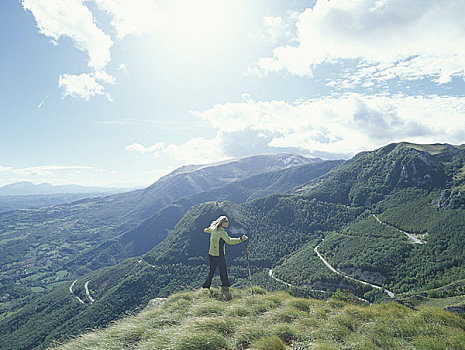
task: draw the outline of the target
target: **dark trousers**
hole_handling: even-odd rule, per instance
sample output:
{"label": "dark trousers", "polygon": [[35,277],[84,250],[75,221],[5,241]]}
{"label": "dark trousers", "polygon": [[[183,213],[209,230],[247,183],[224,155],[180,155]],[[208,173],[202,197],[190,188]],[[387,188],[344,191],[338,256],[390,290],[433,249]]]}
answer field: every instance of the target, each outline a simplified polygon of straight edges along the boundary
{"label": "dark trousers", "polygon": [[230,285],[227,273],[226,261],[224,256],[213,256],[209,255],[210,266],[210,270],[208,275],[203,285],[203,288],[210,288],[211,284],[217,268],[218,266],[220,273],[220,277],[222,284],[223,287],[229,287]]}

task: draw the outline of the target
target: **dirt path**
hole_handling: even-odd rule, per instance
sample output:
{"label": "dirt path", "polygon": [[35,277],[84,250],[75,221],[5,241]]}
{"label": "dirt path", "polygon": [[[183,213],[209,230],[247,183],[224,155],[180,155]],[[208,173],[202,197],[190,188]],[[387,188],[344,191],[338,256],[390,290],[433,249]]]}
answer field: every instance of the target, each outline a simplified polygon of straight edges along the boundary
{"label": "dirt path", "polygon": [[91,303],[93,303],[95,300],[91,295],[88,288],[88,285],[90,281],[88,281],[85,283],[85,287],[86,293]]}
{"label": "dirt path", "polygon": [[292,284],[286,282],[274,276],[272,272],[274,270],[270,269],[269,270],[269,276],[273,279],[277,281],[290,287],[292,287]]}
{"label": "dirt path", "polygon": [[84,304],[84,301],[74,294],[73,289],[74,284],[77,282],[77,278],[70,286],[69,288],[70,292],[74,297],[78,299],[78,301],[82,304]]}
{"label": "dirt path", "polygon": [[[293,285],[280,279],[273,275],[273,269],[269,269],[268,272],[269,276],[276,281],[286,285],[290,287],[308,288],[308,286],[299,286]],[[308,289],[308,291],[315,292],[326,292],[328,291],[322,290]]]}
{"label": "dirt path", "polygon": [[144,262],[145,263],[151,267],[155,268],[158,266],[153,265],[142,259],[141,259],[139,260],[138,261],[139,265],[140,264]]}
{"label": "dirt path", "polygon": [[425,241],[420,239],[417,237],[415,237],[420,235],[414,235],[410,234],[391,225],[381,221],[375,214],[372,214],[372,216],[379,222],[377,223],[383,224],[392,228],[400,232],[408,237],[411,241],[411,243],[416,244],[423,244],[427,243]]}
{"label": "dirt path", "polygon": [[[369,283],[370,282],[363,281],[352,277],[340,271],[336,270],[333,266],[328,263],[326,259],[319,253],[318,249],[320,245],[324,240],[323,238],[322,240],[314,249],[315,252],[325,265],[332,271],[344,277],[344,278],[359,282],[365,285],[368,285],[374,288],[381,290],[383,289],[383,287]],[[388,294],[389,298],[394,298],[394,293],[386,289],[383,290]]]}

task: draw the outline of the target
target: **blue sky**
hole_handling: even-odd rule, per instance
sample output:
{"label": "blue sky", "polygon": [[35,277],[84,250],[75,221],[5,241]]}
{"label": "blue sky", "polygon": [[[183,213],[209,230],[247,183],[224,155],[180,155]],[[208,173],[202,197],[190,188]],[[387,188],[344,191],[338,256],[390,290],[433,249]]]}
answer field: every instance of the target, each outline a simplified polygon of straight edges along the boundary
{"label": "blue sky", "polygon": [[291,152],[325,158],[347,158],[362,150],[371,150],[390,142],[405,141],[424,143],[444,142],[458,144],[465,143],[465,28],[462,23],[465,12],[465,2],[404,0],[315,1],[241,0],[230,1],[130,0],[9,0],[0,3],[0,75],[0,186],[17,181],[108,186],[146,186],[180,165],[205,163],[254,154]]}

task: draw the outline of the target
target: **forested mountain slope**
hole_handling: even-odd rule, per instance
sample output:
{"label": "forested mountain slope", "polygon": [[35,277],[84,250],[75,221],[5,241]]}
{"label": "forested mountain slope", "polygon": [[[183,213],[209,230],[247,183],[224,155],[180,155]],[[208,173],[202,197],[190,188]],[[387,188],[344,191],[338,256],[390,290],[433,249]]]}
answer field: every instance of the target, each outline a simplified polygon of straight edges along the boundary
{"label": "forested mountain slope", "polygon": [[[384,300],[384,292],[334,273],[320,260],[314,251],[314,247],[319,246],[320,252],[329,262],[355,279],[369,281],[388,288],[396,294],[420,292],[428,293],[431,288],[437,288],[465,278],[464,235],[465,212],[462,197],[464,181],[465,149],[448,145],[415,145],[402,143],[389,145],[373,152],[366,152],[334,169],[333,174],[317,185],[314,180],[298,188],[299,194],[277,194],[256,199],[242,204],[214,201],[193,206],[160,244],[140,257],[128,259],[118,265],[98,270],[76,279],[72,294],[68,285],[57,288],[49,294],[37,299],[13,315],[0,321],[0,344],[4,349],[27,347],[81,332],[86,328],[103,325],[129,311],[145,305],[151,298],[167,296],[176,291],[200,286],[207,273],[208,236],[203,233],[203,228],[221,214],[230,217],[230,234],[235,237],[245,232],[249,235],[249,255],[253,276],[253,282],[269,289],[289,288],[269,277],[268,271],[271,267],[280,279],[295,286],[294,293],[313,294],[316,288],[334,291],[338,288],[349,289],[358,296],[371,301]],[[231,282],[238,286],[247,285],[247,266],[242,245],[226,247]],[[418,237],[421,243],[413,243],[409,236]],[[460,289],[448,289],[448,293],[457,293]],[[95,303],[86,293],[86,285]]]}
{"label": "forested mountain slope", "polygon": [[[9,349],[21,344],[25,347],[49,341],[56,337],[78,333],[83,329],[103,325],[128,311],[143,305],[153,298],[159,296],[166,296],[187,286],[194,288],[199,287],[207,272],[207,264],[208,236],[202,232],[212,219],[224,213],[230,217],[231,232],[242,232],[246,230],[253,239],[249,247],[253,273],[263,277],[263,267],[271,267],[286,255],[292,253],[295,248],[319,236],[321,230],[341,228],[343,224],[356,218],[361,211],[336,204],[329,204],[291,195],[275,195],[241,205],[230,203],[205,203],[191,208],[166,239],[142,257],[129,259],[115,266],[98,270],[78,279],[73,288],[75,294],[87,303],[81,304],[69,290],[69,286],[58,287],[48,295],[44,295],[11,316],[0,321],[0,336],[2,348]],[[242,245],[227,248],[230,265],[230,275],[232,283],[246,283],[247,269]],[[96,301],[90,304],[84,286],[87,281],[92,296]],[[288,215],[295,212],[293,223]]]}
{"label": "forested mountain slope", "polygon": [[81,254],[66,265],[72,270],[85,271],[94,270],[98,267],[113,265],[126,258],[143,254],[155,246],[163,240],[187,211],[194,205],[210,201],[231,201],[237,203],[242,203],[252,199],[271,194],[293,192],[295,188],[312,181],[316,181],[344,162],[336,159],[336,161],[325,161],[307,164],[285,169],[259,174],[207,191],[184,197],[163,208],[134,228],[123,234]]}
{"label": "forested mountain slope", "polygon": [[[207,190],[271,170],[286,169],[305,164],[319,164],[321,160],[286,154],[277,155],[253,156],[210,165],[186,167],[179,169],[164,177],[145,190],[139,190],[110,196],[87,199],[40,209],[22,210],[0,214],[0,299],[0,318],[28,302],[34,294],[43,293],[78,276],[103,266],[118,262],[123,258],[134,254],[118,247],[116,251],[109,248],[90,259],[81,253],[100,247],[111,246],[117,237],[138,225],[145,219],[157,214],[158,210],[183,197]],[[174,221],[170,220],[168,227],[172,228],[182,214]],[[160,234],[166,236],[167,232],[164,228]],[[152,242],[153,245],[145,246],[146,251],[157,242]],[[105,259],[111,254],[112,260]]]}
{"label": "forested mountain slope", "polygon": [[423,146],[406,143],[398,144],[391,144],[372,152],[365,152],[347,163],[330,179],[309,193],[314,197],[321,200],[356,206],[368,206],[378,202],[386,195],[397,189],[412,187],[430,190],[434,188],[447,188],[454,185],[454,176],[458,176],[460,171],[452,169],[457,166],[463,165],[464,149],[448,145],[431,145]]}

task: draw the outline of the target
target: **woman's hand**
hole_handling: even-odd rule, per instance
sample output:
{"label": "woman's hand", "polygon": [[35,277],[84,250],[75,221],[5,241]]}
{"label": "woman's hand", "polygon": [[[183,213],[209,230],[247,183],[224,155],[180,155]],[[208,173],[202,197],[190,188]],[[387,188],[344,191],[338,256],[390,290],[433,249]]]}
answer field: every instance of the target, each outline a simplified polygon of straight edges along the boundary
{"label": "woman's hand", "polygon": [[244,241],[248,239],[248,236],[244,235],[241,237],[242,242],[243,241]]}

